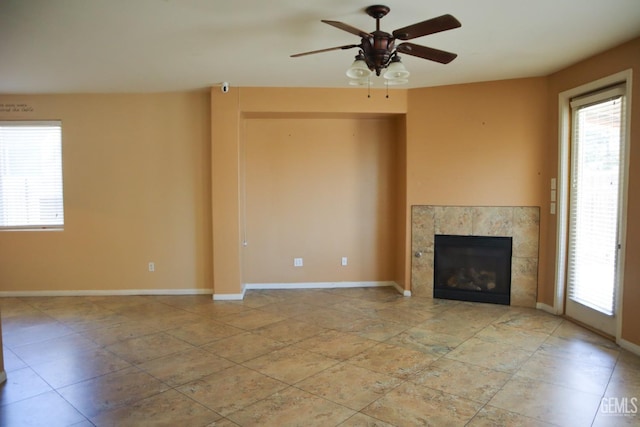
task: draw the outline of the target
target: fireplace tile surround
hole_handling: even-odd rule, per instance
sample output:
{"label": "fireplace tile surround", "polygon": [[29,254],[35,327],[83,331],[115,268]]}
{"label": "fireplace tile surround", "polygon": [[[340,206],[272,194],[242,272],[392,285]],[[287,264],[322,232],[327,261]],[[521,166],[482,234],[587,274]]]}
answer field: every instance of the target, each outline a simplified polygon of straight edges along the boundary
{"label": "fireplace tile surround", "polygon": [[[433,297],[433,287],[434,235],[439,234],[489,236],[513,237],[512,257],[511,306],[536,307],[540,207],[501,207],[479,206],[447,206],[417,205],[412,207],[412,265],[411,274],[412,294],[424,297]],[[414,257],[415,253],[420,253],[421,257]]]}

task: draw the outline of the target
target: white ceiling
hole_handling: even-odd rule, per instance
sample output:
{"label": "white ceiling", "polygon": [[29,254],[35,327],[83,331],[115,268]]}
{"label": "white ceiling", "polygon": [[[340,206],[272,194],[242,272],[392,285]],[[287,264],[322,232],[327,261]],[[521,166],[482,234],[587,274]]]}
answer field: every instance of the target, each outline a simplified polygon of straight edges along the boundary
{"label": "white ceiling", "polygon": [[[358,49],[332,51],[293,59],[290,54],[360,42],[358,37],[323,23],[321,19],[337,20],[367,31],[375,30],[375,21],[363,12],[365,7],[376,3],[371,0],[113,0],[0,0],[0,93],[143,92],[154,92],[199,89],[228,81],[233,86],[312,87],[347,87],[346,71]],[[392,10],[381,22],[381,29],[386,32],[447,13],[454,15],[462,24],[461,28],[415,39],[411,42],[457,53],[459,57],[447,66],[403,54],[403,62],[411,72],[409,88],[546,75],[599,52],[640,36],[640,0],[383,0]],[[374,86],[381,86],[382,78],[375,78]]]}

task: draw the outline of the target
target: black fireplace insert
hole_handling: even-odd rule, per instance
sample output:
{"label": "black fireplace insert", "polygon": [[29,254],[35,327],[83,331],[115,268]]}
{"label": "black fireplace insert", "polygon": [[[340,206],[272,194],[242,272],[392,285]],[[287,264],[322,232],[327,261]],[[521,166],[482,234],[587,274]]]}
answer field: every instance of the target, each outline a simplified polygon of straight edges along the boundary
{"label": "black fireplace insert", "polygon": [[507,237],[435,235],[434,262],[434,298],[439,298],[510,305],[511,275],[512,237]]}

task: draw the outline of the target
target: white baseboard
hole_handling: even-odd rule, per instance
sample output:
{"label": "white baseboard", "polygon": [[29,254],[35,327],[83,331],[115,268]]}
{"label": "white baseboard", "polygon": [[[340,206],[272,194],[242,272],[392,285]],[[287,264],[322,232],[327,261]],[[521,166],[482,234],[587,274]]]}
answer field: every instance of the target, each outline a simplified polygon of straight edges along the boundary
{"label": "white baseboard", "polygon": [[640,356],[640,345],[635,344],[621,338],[617,339],[617,344],[624,349],[625,349],[635,354]]}
{"label": "white baseboard", "polygon": [[243,292],[238,294],[213,294],[213,299],[219,301],[242,300],[247,290],[288,289],[324,289],[343,288],[366,287],[387,287],[391,286],[395,288],[401,293],[405,295],[410,291],[403,291],[394,281],[366,281],[362,282],[315,282],[293,283],[248,283],[244,285]]}
{"label": "white baseboard", "polygon": [[547,312],[551,314],[556,315],[558,314],[555,309],[555,308],[546,304],[538,302],[537,304],[536,302],[536,308],[543,311]]}
{"label": "white baseboard", "polygon": [[254,290],[261,289],[321,289],[344,288],[367,287],[380,287],[397,286],[393,281],[365,281],[363,282],[317,282],[295,283],[249,283],[245,284],[245,289],[249,290],[254,289]]}
{"label": "white baseboard", "polygon": [[215,301],[232,301],[243,300],[244,298],[245,292],[241,292],[243,293],[235,294],[213,294],[211,298]]}
{"label": "white baseboard", "polygon": [[57,290],[35,291],[0,291],[0,297],[49,297],[72,296],[124,296],[147,295],[204,295],[213,293],[210,289],[129,289],[125,290]]}

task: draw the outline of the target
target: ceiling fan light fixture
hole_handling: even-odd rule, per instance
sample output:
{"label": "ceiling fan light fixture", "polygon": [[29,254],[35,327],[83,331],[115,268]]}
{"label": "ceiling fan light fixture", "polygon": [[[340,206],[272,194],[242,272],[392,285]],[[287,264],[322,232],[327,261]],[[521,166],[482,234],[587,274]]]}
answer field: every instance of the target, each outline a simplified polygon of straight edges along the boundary
{"label": "ceiling fan light fixture", "polygon": [[371,80],[367,77],[363,77],[365,78],[354,79],[350,79],[349,81],[349,85],[354,86],[367,86],[372,84]]}
{"label": "ceiling fan light fixture", "polygon": [[371,71],[366,63],[362,54],[356,56],[354,61],[351,66],[347,69],[346,74],[350,79],[358,80],[365,79],[371,75]]}
{"label": "ceiling fan light fixture", "polygon": [[389,81],[398,80],[407,80],[410,75],[410,73],[402,63],[400,57],[396,55],[392,58],[391,62],[382,76]]}
{"label": "ceiling fan light fixture", "polygon": [[410,80],[406,79],[386,79],[385,82],[386,85],[389,86],[401,85],[408,84]]}

